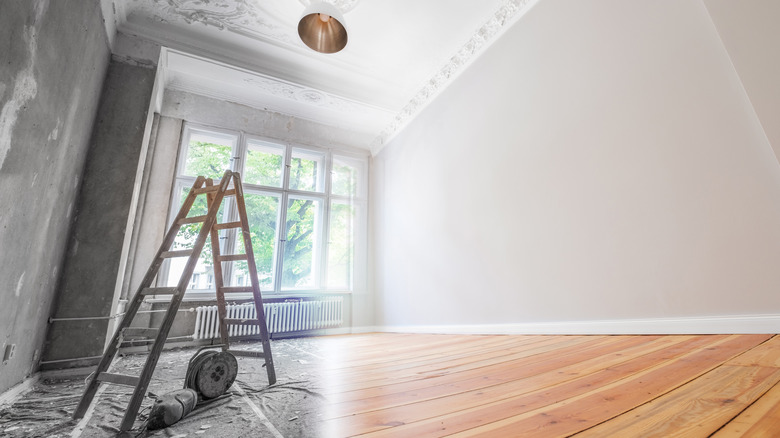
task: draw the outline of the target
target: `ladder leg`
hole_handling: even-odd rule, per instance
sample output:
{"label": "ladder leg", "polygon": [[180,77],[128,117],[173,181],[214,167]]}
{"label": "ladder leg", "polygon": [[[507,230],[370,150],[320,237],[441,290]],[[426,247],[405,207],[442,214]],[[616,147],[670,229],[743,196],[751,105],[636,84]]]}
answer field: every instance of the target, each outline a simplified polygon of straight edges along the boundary
{"label": "ladder leg", "polygon": [[264,313],[262,297],[257,276],[257,269],[254,257],[251,239],[251,234],[249,229],[241,182],[239,174],[233,173],[233,183],[236,193],[236,204],[240,219],[241,225],[240,231],[242,235],[247,256],[247,262],[254,300],[254,303],[261,334],[261,339],[269,384],[270,386],[276,382],[276,376],[265,315]]}
{"label": "ladder leg", "polygon": [[136,294],[136,296],[127,309],[125,315],[117,328],[105,350],[101,359],[90,381],[87,385],[73,415],[73,419],[78,419],[83,417],[90,405],[96,393],[100,383],[97,377],[101,373],[107,371],[118,350],[118,345],[122,330],[130,325],[130,323],[140,307],[143,298],[140,294]]}
{"label": "ladder leg", "polygon": [[[223,276],[222,263],[219,258],[221,254],[219,239],[219,231],[213,226],[210,231],[214,274],[214,283],[215,287],[218,311],[218,315],[219,331],[223,350],[229,349],[229,335],[225,319],[227,316],[225,298],[222,289],[224,285],[224,280]],[[207,201],[210,208],[213,203],[215,198],[211,193],[207,195]],[[210,178],[206,183],[208,186],[212,185]]]}
{"label": "ladder leg", "polygon": [[263,352],[266,365],[266,369],[268,377],[269,385],[276,383],[276,374],[271,349],[269,337],[266,322],[264,315],[262,303],[262,298],[256,295],[255,302],[255,306],[257,310],[258,318],[260,321],[261,339],[263,347]]}
{"label": "ladder leg", "polygon": [[152,376],[161,354],[182,299],[183,294],[179,292],[172,297],[171,303],[154,343],[145,363],[137,385],[134,390],[120,426],[120,431],[127,431],[131,429],[144,398]]}

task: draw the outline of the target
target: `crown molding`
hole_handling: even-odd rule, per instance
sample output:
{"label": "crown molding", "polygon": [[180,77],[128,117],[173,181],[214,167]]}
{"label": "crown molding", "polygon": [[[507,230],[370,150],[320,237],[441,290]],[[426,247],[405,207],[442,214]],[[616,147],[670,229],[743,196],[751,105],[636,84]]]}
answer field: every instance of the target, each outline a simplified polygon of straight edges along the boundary
{"label": "crown molding", "polygon": [[395,135],[413,119],[469,65],[494,41],[507,29],[529,10],[539,0],[506,0],[499,8],[446,63],[442,66],[434,76],[430,78],[395,117],[391,123],[374,139],[371,145],[372,155],[376,155]]}
{"label": "crown molding", "polygon": [[[393,116],[393,111],[262,74],[249,70],[172,49],[167,48],[163,50],[163,64],[166,75],[166,88],[174,89],[242,104],[251,107],[289,115],[301,119],[356,133],[367,138],[365,144],[353,146],[366,150],[371,139]],[[212,86],[217,80],[231,85],[218,87]]]}

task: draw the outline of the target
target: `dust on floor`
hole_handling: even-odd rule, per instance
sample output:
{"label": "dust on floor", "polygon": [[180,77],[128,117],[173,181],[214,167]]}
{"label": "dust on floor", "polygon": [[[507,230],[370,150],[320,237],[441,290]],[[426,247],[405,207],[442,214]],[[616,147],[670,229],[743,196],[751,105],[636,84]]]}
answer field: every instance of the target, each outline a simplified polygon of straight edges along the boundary
{"label": "dust on floor", "polygon": [[[269,386],[262,358],[238,357],[238,376],[227,397],[195,410],[181,421],[165,429],[153,431],[145,430],[145,419],[154,401],[153,397],[146,397],[132,431],[120,436],[143,437],[262,437],[283,438],[320,436],[319,423],[326,400],[320,393],[320,380],[316,377],[327,355],[315,338],[299,338],[284,340],[274,340],[271,344],[277,376],[277,384]],[[45,378],[15,403],[0,410],[0,437],[95,437],[118,436],[119,427],[132,391],[131,387],[102,384],[92,406],[95,411],[87,413],[88,421],[80,423],[70,418],[81,397],[85,379],[58,379]],[[159,395],[182,388],[188,363],[197,348],[166,350],[161,356],[147,391]],[[128,355],[116,358],[110,372],[139,376],[147,355]],[[233,344],[236,349],[261,350],[260,342]]]}

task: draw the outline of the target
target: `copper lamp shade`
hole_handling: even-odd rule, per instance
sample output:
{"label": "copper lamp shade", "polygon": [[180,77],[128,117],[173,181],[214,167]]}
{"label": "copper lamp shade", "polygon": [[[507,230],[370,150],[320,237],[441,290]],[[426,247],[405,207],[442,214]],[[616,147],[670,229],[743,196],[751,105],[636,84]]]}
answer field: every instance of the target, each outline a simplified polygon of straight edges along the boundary
{"label": "copper lamp shade", "polygon": [[300,21],[298,27],[298,32],[301,39],[307,46],[316,51],[323,53],[335,53],[343,49],[346,45],[348,41],[347,33],[344,23],[343,16],[339,10],[333,4],[322,2],[315,2],[306,8]]}

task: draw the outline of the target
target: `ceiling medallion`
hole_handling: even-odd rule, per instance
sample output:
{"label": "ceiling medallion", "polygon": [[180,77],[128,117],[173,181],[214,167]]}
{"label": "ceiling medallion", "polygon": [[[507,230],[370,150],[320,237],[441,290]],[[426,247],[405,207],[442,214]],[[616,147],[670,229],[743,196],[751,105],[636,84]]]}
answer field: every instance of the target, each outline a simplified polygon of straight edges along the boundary
{"label": "ceiling medallion", "polygon": [[298,100],[306,102],[313,105],[322,106],[326,104],[328,100],[324,93],[311,89],[305,89],[296,93],[296,97]]}

